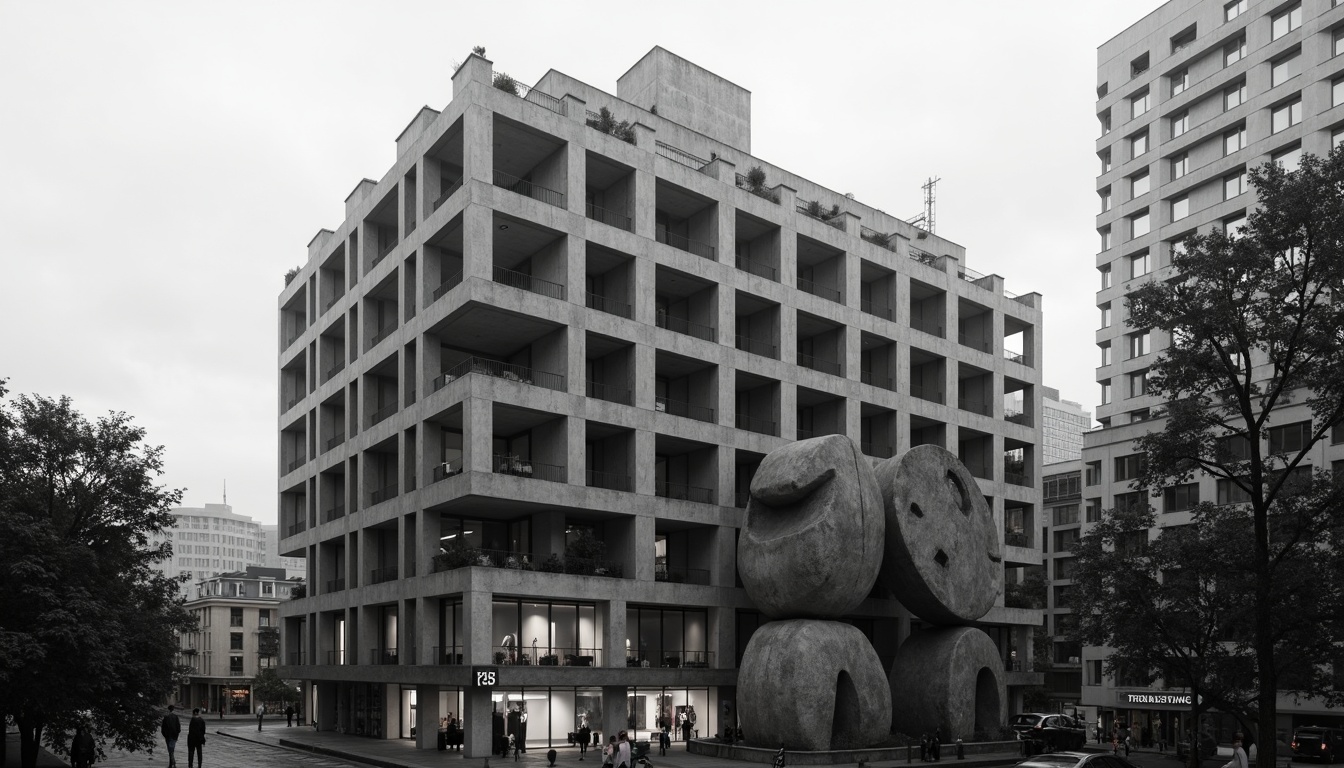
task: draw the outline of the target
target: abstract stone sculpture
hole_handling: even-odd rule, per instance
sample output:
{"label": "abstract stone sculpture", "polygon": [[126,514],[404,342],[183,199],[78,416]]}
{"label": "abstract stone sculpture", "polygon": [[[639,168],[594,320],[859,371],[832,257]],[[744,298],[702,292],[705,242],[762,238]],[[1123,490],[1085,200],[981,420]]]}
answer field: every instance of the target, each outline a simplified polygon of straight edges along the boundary
{"label": "abstract stone sculpture", "polygon": [[838,434],[796,442],[771,452],[762,462],[751,483],[746,526],[738,545],[738,566],[746,592],[763,613],[772,618],[838,618],[855,609],[871,591],[883,559],[886,516],[875,473],[852,440]]}
{"label": "abstract stone sculpture", "polygon": [[738,676],[738,705],[743,728],[755,744],[809,751],[862,748],[880,742],[889,734],[893,700],[881,662],[865,635],[851,625],[829,621],[795,619],[766,623],[753,634],[744,653]]}
{"label": "abstract stone sculpture", "polygon": [[993,732],[1006,721],[1006,688],[1001,672],[1002,662],[992,640],[981,629],[969,627],[938,627],[922,630],[908,638],[898,651],[890,677],[890,689],[895,693],[892,714],[892,725],[899,732],[917,734],[943,727],[945,737],[968,735],[978,731]]}
{"label": "abstract stone sculpture", "polygon": [[879,579],[905,607],[926,621],[938,624],[964,624],[977,620],[992,608],[1002,588],[1002,555],[993,516],[979,486],[957,456],[936,445],[918,446],[878,465],[876,472],[886,512],[886,550]]}

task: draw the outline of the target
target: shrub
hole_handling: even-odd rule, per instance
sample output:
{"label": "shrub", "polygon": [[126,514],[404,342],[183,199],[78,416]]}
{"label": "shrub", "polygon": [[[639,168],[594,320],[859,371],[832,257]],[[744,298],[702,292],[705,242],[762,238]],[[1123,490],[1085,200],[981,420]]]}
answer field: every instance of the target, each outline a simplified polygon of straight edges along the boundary
{"label": "shrub", "polygon": [[824,210],[819,201],[813,200],[808,203],[806,210],[808,215],[817,218],[823,218]]}
{"label": "shrub", "polygon": [[486,47],[477,45],[473,47],[473,53],[482,57],[486,57]]}
{"label": "shrub", "polygon": [[[478,558],[479,552],[459,539],[450,542],[447,546],[443,547],[441,553],[434,558],[435,567],[436,571],[454,570],[460,568],[480,564]],[[487,557],[486,565],[490,564]]]}
{"label": "shrub", "polygon": [[288,286],[295,278],[300,271],[298,267],[294,267],[296,268],[292,268],[285,273],[285,285]]}
{"label": "shrub", "polygon": [[753,166],[746,175],[746,180],[750,190],[754,191],[763,190],[766,182],[766,175],[763,169],[759,166]]}
{"label": "shrub", "polygon": [[520,95],[519,85],[516,80],[506,73],[502,72],[496,72],[493,77],[493,86],[497,89],[504,91],[516,96]]}
{"label": "shrub", "polygon": [[302,584],[298,584],[291,588],[290,599],[299,599],[306,596],[306,585]]}
{"label": "shrub", "polygon": [[618,122],[608,108],[601,107],[597,118],[590,118],[585,121],[587,125],[599,131],[613,136],[619,139],[633,144],[635,140],[633,126],[627,121]]}
{"label": "shrub", "polygon": [[550,573],[563,573],[565,569],[563,561],[559,555],[552,553],[540,564],[539,571]]}

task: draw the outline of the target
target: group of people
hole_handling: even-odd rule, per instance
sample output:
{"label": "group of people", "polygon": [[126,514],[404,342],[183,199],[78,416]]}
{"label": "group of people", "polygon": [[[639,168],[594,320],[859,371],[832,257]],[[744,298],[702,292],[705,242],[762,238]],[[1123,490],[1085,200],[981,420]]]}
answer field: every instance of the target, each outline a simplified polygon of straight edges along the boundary
{"label": "group of people", "polygon": [[633,745],[626,730],[621,730],[618,735],[610,736],[608,742],[603,751],[603,766],[609,768],[634,768]]}
{"label": "group of people", "polygon": [[[199,708],[194,708],[188,726],[187,746],[188,754],[188,766],[203,766],[203,745],[206,739],[206,724]],[[166,744],[169,763],[168,768],[176,768],[175,755],[175,748],[180,736],[182,728],[179,716],[175,712],[175,706],[169,705],[167,713],[162,720],[160,729]],[[86,766],[91,764],[92,756],[92,738],[88,742],[90,747],[89,762],[82,763],[75,761],[74,765],[78,768],[82,765]],[[72,749],[72,761],[76,760]]]}
{"label": "group of people", "polygon": [[443,733],[443,750],[460,751],[463,742],[462,733],[462,723],[450,712],[448,715],[440,719],[440,729]]}
{"label": "group of people", "polygon": [[933,733],[924,733],[921,738],[921,761],[940,761],[941,753],[941,730],[936,728]]}

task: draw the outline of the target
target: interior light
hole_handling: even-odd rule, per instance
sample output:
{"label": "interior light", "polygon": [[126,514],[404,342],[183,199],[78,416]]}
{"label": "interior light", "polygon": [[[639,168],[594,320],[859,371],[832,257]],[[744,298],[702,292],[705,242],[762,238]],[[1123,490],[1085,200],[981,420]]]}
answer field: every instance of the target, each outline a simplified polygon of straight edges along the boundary
{"label": "interior light", "polygon": [[458,535],[456,534],[450,534],[445,536],[444,536],[439,540],[446,540],[454,538]]}
{"label": "interior light", "polygon": [[509,229],[509,225],[507,224],[502,224],[498,225],[498,230],[507,230]]}

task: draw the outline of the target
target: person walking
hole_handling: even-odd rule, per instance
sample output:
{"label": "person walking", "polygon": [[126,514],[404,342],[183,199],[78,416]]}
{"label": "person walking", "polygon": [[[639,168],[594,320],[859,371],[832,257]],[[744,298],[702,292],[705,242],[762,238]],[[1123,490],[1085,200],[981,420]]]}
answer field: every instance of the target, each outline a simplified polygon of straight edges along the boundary
{"label": "person walking", "polygon": [[941,732],[940,728],[936,728],[932,737],[930,750],[932,761],[940,761],[941,737]]}
{"label": "person walking", "polygon": [[287,719],[287,727],[292,727],[293,719],[295,714],[295,710],[292,704],[288,704],[285,710],[285,714]]}
{"label": "person walking", "polygon": [[1232,746],[1232,759],[1220,768],[1249,768],[1248,758],[1243,748],[1243,734],[1240,732],[1236,732],[1233,737]]}
{"label": "person walking", "polygon": [[170,768],[176,768],[175,759],[175,747],[181,731],[180,719],[174,712],[175,707],[169,704],[168,711],[161,723],[161,732],[165,740]]}
{"label": "person walking", "polygon": [[259,703],[256,709],[256,714],[258,725],[258,733],[262,730],[263,719],[266,712],[265,705]]}
{"label": "person walking", "polygon": [[73,768],[91,768],[96,754],[96,746],[94,740],[82,724],[77,726],[77,731],[72,741],[70,754]]}
{"label": "person walking", "polygon": [[631,768],[632,761],[631,756],[631,745],[628,739],[627,731],[623,730],[618,733],[617,750],[613,760],[614,768]]}
{"label": "person walking", "polygon": [[659,737],[660,755],[665,757],[670,746],[671,741],[670,736],[670,730],[666,722],[661,728]]}
{"label": "person walking", "polygon": [[188,725],[188,736],[187,743],[189,768],[193,768],[193,756],[195,760],[194,764],[195,768],[203,768],[202,750],[206,735],[206,721],[201,715],[201,708],[194,708],[191,719]]}
{"label": "person walking", "polygon": [[580,751],[580,756],[579,760],[583,762],[587,749],[588,745],[591,740],[591,731],[585,719],[582,723],[578,731],[578,736]]}

